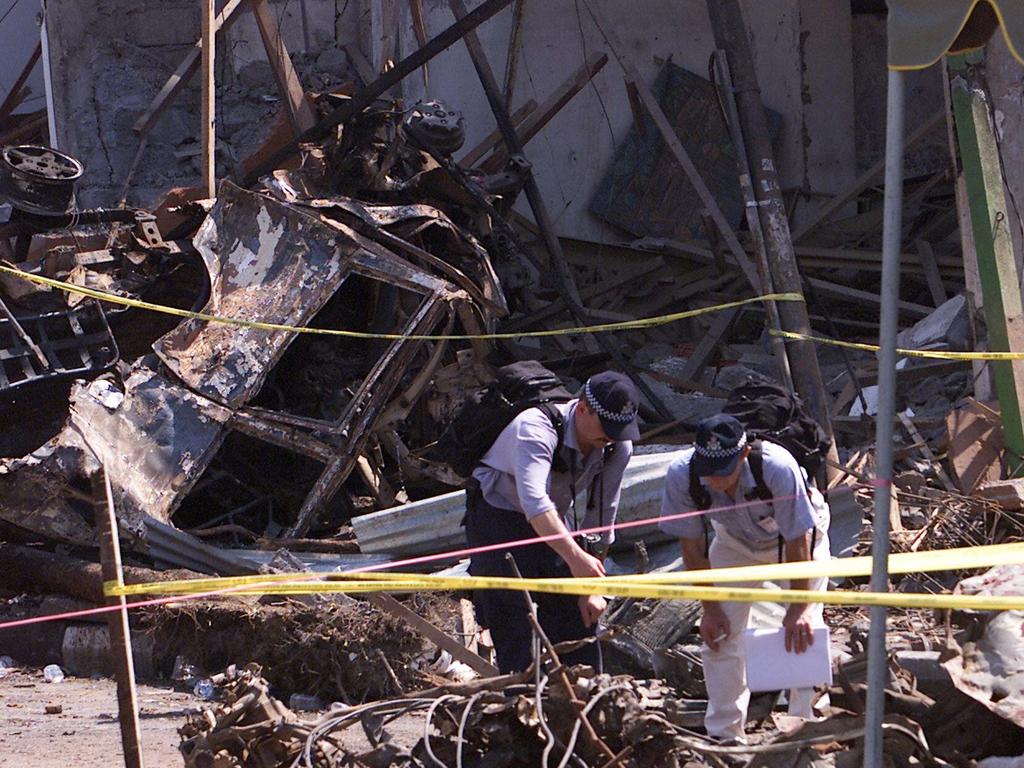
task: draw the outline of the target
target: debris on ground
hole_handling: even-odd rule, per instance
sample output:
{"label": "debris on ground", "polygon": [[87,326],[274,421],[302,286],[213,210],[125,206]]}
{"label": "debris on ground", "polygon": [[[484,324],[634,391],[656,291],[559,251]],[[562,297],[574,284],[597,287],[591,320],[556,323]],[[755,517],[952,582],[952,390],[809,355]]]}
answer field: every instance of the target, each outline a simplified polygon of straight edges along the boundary
{"label": "debris on ground", "polygon": [[[667,572],[681,567],[678,544],[649,522],[659,514],[665,471],[704,417],[717,413],[743,384],[792,385],[783,345],[767,332],[776,305],[748,303],[768,282],[751,263],[765,247],[754,200],[745,200],[721,84],[658,55],[657,100],[684,153],[693,154],[721,211],[680,175],[677,153],[626,70],[632,125],[619,139],[589,206],[607,236],[600,243],[564,236],[538,211],[531,162],[512,145],[531,141],[588,87],[602,100],[608,53],[585,51],[553,92],[527,101],[477,145],[457,100],[408,99],[389,77],[429,70],[385,57],[381,76],[354,45],[289,55],[266,3],[230,1],[222,25],[251,5],[268,59],[248,62],[221,96],[222,136],[211,141],[235,166],[214,186],[168,187],[152,205],[127,204],[146,137],[197,66],[199,42],[133,125],[143,139],[118,204],[87,208],[77,205],[91,170],[72,154],[48,146],[52,107],[26,112],[28,75],[43,51],[37,48],[0,107],[0,423],[0,434],[0,620],[20,624],[0,636],[0,681],[37,669],[52,691],[68,676],[110,675],[111,632],[88,616],[105,603],[91,481],[102,467],[109,480],[128,584],[231,575],[348,571],[416,557],[409,571],[465,573],[466,560],[444,555],[464,547],[465,482],[438,457],[437,442],[453,413],[505,363],[538,359],[574,391],[595,371],[620,368],[644,391],[644,433],[626,471],[608,573]],[[168,681],[197,707],[180,729],[185,766],[608,766],[858,766],[865,722],[867,610],[828,605],[835,685],[818,693],[818,721],[788,719],[775,693],[755,694],[749,710],[750,745],[724,745],[702,736],[706,700],[697,601],[611,600],[600,634],[605,669],[567,668],[542,655],[524,675],[497,676],[488,632],[477,626],[467,594],[385,596],[212,596],[148,605],[132,615],[136,674]],[[820,479],[831,505],[833,556],[870,555],[878,479],[874,444],[880,404],[878,342],[884,192],[879,171],[817,191],[803,167],[801,187],[782,190],[809,333],[852,345],[821,344],[814,359],[835,445]],[[987,362],[903,355],[896,366],[895,465],[889,523],[894,554],[1024,542],[1024,489]],[[884,750],[892,766],[992,766],[1019,755],[1024,741],[1022,612],[891,610]],[[963,231],[963,162],[949,156],[944,137],[927,174],[906,180],[898,347],[936,352],[986,349],[999,340],[977,311],[978,269]],[[893,592],[1022,595],[1022,566],[891,576]],[[191,136],[167,150],[192,182],[200,144]],[[604,335],[579,328],[679,313],[673,324],[637,323]],[[423,3],[409,2],[420,55],[427,48]],[[770,144],[783,117],[769,109]],[[843,589],[868,590],[860,578],[840,581]],[[118,40],[118,57],[145,50]],[[773,607],[757,605],[754,620],[773,618]],[[55,702],[41,711],[56,718],[68,714]]]}

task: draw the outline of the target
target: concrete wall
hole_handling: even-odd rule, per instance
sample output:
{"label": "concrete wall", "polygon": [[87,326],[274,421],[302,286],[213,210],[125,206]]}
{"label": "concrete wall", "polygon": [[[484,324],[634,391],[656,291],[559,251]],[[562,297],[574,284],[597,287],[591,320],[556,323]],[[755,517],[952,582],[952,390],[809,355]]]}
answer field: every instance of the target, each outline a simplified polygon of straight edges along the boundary
{"label": "concrete wall", "polygon": [[[131,128],[199,35],[199,3],[194,0],[162,0],[145,4],[127,0],[50,0],[46,26],[49,32],[58,146],[85,162],[86,170],[78,197],[83,206],[111,205],[117,201],[139,144]],[[218,168],[225,175],[264,137],[276,108],[277,92],[254,21],[246,11],[218,45]],[[149,206],[171,186],[197,184],[200,178],[194,157],[198,148],[199,90],[194,84],[182,93],[151,132],[130,190],[129,203]],[[317,60],[329,50],[324,62],[335,69],[346,65],[336,46],[357,41],[360,4],[354,0],[270,0],[286,42],[309,86],[323,85],[313,77]]]}
{"label": "concrete wall", "polygon": [[[0,100],[6,96],[28,60],[40,38],[40,22],[41,8],[38,0],[23,0],[15,4],[5,3],[0,12],[10,11],[0,24]],[[37,63],[27,83],[31,90],[30,95],[15,112],[19,113],[36,111],[45,107],[45,95],[41,63]]]}
{"label": "concrete wall", "polygon": [[[885,141],[887,78],[886,61],[886,24],[884,14],[858,14],[853,17],[853,51],[854,57],[856,160],[858,171],[863,171],[884,157]],[[905,123],[909,131],[926,120],[936,112],[944,109],[942,71],[936,64],[928,69],[907,72],[905,79]],[[917,176],[936,172],[950,164],[950,154],[946,133],[938,128],[925,140],[907,153],[905,169],[907,176]]]}
{"label": "concrete wall", "polygon": [[[849,4],[846,0],[748,0],[743,3],[765,103],[785,117],[776,157],[785,187],[807,186],[822,192],[835,191],[854,176],[851,34]],[[620,68],[613,57],[606,67],[530,144],[526,150],[560,234],[596,241],[621,241],[626,235],[594,218],[587,210],[595,189],[606,172],[615,148],[633,123]],[[651,84],[666,58],[695,73],[704,74],[714,45],[705,0],[640,0],[630,3],[598,1],[617,28],[642,76]],[[594,51],[608,49],[584,7],[570,0],[527,0],[513,107],[531,98],[542,101]],[[464,45],[458,44],[434,60],[429,67],[429,88],[416,76],[403,83],[403,96],[412,101],[425,96],[442,99],[465,114],[469,147],[493,129],[494,122]],[[478,33],[499,80],[504,74],[512,14],[507,10],[481,27]],[[368,53],[378,62],[388,42],[383,31],[389,28],[387,2],[370,2]],[[425,0],[428,33],[435,34],[454,21],[446,0]],[[408,10],[400,7],[399,47],[405,54],[416,48]]]}
{"label": "concrete wall", "polygon": [[[79,196],[84,205],[112,204],[117,198],[139,143],[129,129],[198,35],[198,4],[193,0],[170,0],[142,4],[125,0],[50,0],[49,26],[59,146],[82,159],[88,170]],[[765,104],[785,117],[776,155],[784,186],[833,193],[854,176],[852,31],[848,0],[744,0]],[[560,233],[585,240],[620,241],[624,234],[592,217],[587,206],[613,155],[633,122],[620,69],[614,58],[526,149]],[[356,42],[379,69],[385,57],[398,58],[417,48],[408,2],[401,0],[271,0],[299,71],[314,78],[322,51],[337,65],[337,45]],[[246,13],[229,32],[218,59],[220,165],[224,173],[259,140],[274,110],[275,89],[254,21]],[[704,0],[639,0],[633,4],[598,0],[618,28],[644,78],[651,82],[667,58],[694,72],[704,73],[714,44]],[[542,102],[589,54],[607,47],[583,7],[572,0],[527,0],[513,106],[533,97]],[[153,131],[132,185],[131,202],[150,205],[167,186],[197,183],[198,90],[194,86],[183,93]],[[400,92],[411,103],[424,96],[441,98],[465,113],[469,147],[495,127],[464,46],[457,44],[430,63],[428,88],[420,76],[407,77]],[[508,9],[479,29],[495,71],[503,75],[512,13]],[[428,35],[436,34],[454,21],[446,0],[423,0]]]}

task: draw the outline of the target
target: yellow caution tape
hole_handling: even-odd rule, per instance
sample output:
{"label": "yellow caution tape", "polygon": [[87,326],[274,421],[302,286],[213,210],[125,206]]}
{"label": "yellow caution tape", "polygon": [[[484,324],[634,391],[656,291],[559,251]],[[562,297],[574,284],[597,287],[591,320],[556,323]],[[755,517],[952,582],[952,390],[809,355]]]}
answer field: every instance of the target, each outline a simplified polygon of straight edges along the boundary
{"label": "yellow caution tape", "polygon": [[[899,356],[949,360],[964,360],[1011,361],[1024,359],[1024,352],[967,352],[897,348],[896,352]],[[880,351],[880,347],[876,345],[854,342],[843,341],[799,333],[770,329],[771,335],[789,340],[809,341],[818,344],[841,347],[876,353]]]}
{"label": "yellow caution tape", "polygon": [[[598,579],[525,579],[384,573],[280,574],[173,581],[121,586],[109,581],[103,586],[108,596],[159,594],[203,595],[213,593],[253,594],[292,594],[436,591],[487,589],[508,589],[574,595],[608,595],[639,598],[793,602],[825,602],[830,604],[987,610],[1024,609],[1024,596],[945,595],[838,591],[827,593],[810,591],[682,585],[706,582],[757,582],[820,577],[866,576],[872,572],[870,556],[827,561],[773,564],[693,572],[615,576]],[[890,555],[889,573],[910,573],[970,569],[1024,563],[1024,544],[997,545]]]}
{"label": "yellow caution tape", "polygon": [[359,339],[408,340],[436,340],[510,339],[600,333],[655,327],[702,315],[765,301],[804,301],[803,296],[798,293],[774,293],[713,306],[653,317],[576,328],[469,335],[447,335],[387,334],[335,329],[314,328],[225,317],[171,307],[122,296],[108,292],[77,285],[35,274],[0,264],[0,271],[42,285],[106,302],[180,317],[261,330],[334,336]]}
{"label": "yellow caution tape", "polygon": [[480,577],[453,577],[442,579],[422,577],[420,580],[378,581],[283,582],[224,590],[221,594],[252,595],[299,595],[340,593],[449,591],[453,590],[498,589],[579,596],[591,595],[672,600],[809,603],[937,609],[992,610],[1024,610],[1024,595],[1003,596],[861,592],[846,590],[823,592],[804,590],[659,585],[628,583],[612,578],[597,581],[580,579],[527,579]]}

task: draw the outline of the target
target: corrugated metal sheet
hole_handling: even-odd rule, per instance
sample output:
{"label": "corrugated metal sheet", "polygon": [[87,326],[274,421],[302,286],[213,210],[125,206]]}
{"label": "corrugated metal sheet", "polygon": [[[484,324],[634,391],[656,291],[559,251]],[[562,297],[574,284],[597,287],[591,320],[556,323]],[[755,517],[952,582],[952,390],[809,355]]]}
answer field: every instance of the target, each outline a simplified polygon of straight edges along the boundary
{"label": "corrugated metal sheet", "polygon": [[[461,523],[465,513],[465,492],[459,491],[353,518],[351,522],[362,552],[401,555],[433,554],[465,547],[465,533]],[[618,523],[654,518],[659,514],[665,474],[668,466],[681,452],[675,451],[666,453],[634,455],[624,475]],[[616,549],[642,539],[650,543],[668,539],[655,525],[650,524],[616,531]],[[586,505],[586,494],[582,493],[578,502],[581,511]]]}

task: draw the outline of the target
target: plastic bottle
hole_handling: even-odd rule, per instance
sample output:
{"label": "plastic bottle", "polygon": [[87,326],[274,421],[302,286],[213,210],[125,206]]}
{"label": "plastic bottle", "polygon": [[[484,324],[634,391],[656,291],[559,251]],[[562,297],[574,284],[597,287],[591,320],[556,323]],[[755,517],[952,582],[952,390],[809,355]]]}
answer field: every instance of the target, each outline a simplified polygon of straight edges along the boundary
{"label": "plastic bottle", "polygon": [[195,695],[200,698],[206,700],[212,700],[214,693],[214,686],[211,680],[207,678],[203,678],[196,682],[193,690]]}
{"label": "plastic bottle", "polygon": [[17,666],[14,660],[9,656],[5,655],[0,657],[0,679],[8,674]]}
{"label": "plastic bottle", "polygon": [[295,711],[307,711],[311,712],[320,710],[324,707],[321,700],[317,695],[299,694],[291,694],[289,701],[289,708]]}
{"label": "plastic bottle", "polygon": [[66,679],[63,671],[57,664],[50,664],[43,668],[43,675],[46,682],[53,683],[61,683]]}

